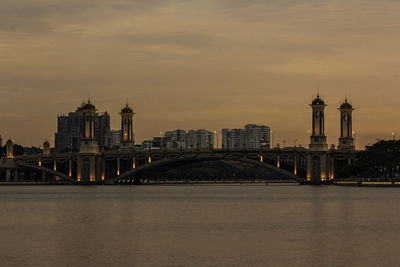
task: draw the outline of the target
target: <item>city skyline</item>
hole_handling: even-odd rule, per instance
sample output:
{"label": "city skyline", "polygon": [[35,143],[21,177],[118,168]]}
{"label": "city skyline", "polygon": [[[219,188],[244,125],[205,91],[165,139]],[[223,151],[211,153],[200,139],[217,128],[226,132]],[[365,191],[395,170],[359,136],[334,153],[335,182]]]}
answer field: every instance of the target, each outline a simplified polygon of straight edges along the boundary
{"label": "city skyline", "polygon": [[400,3],[389,1],[346,1],[333,0],[324,2],[306,1],[230,1],[186,1],[128,1],[118,0],[111,2],[99,0],[89,5],[76,0],[65,3],[18,1],[5,0],[0,11],[0,70],[2,77],[0,88],[0,129],[3,139],[11,137],[23,145],[37,145],[54,135],[57,115],[69,111],[89,95],[100,109],[111,113],[111,129],[118,129],[118,112],[127,98],[138,113],[135,119],[136,138],[139,142],[168,129],[185,128],[219,130],[223,128],[237,128],[247,123],[268,124],[274,132],[276,142],[308,144],[311,117],[308,105],[318,88],[328,105],[326,111],[326,132],[329,144],[336,144],[340,132],[338,107],[347,94],[355,106],[354,125],[357,149],[381,139],[392,139],[392,132],[398,132],[400,106],[397,100],[400,96],[398,72],[400,59],[396,52],[400,39],[395,33],[399,26],[397,15],[400,10]]}
{"label": "city skyline", "polygon": [[[301,137],[296,137],[292,140],[276,137],[277,132],[280,133],[271,127],[271,135],[273,135],[274,146],[279,146],[283,147],[300,145],[299,146],[308,147],[308,139],[311,134],[311,130],[307,130],[307,138],[304,143],[304,144],[298,141],[305,139]],[[100,110],[96,116],[100,116],[107,115],[110,125],[117,125],[117,128],[109,127],[110,133],[120,131],[120,122],[113,122],[113,116],[109,114],[107,110]],[[146,136],[134,143],[139,144],[150,139],[157,137],[162,137],[166,132],[170,131],[174,131],[172,127],[165,129],[161,130],[157,133],[151,136]],[[90,98],[86,99],[88,100],[83,100],[80,106],[77,106],[75,111],[71,110],[69,112],[65,112],[57,115],[57,119],[60,124],[60,119],[65,118],[67,113],[70,116],[75,114],[86,103],[91,102]],[[222,146],[223,142],[223,130],[226,130],[228,128],[212,129],[205,127],[200,129],[205,129],[209,130],[214,133],[214,138],[218,139],[218,141]],[[56,125],[56,131],[50,136],[42,140],[50,142],[52,147],[56,147],[57,128],[61,127]],[[344,103],[353,103],[346,98],[340,103],[339,107]],[[358,133],[355,131],[353,131],[354,138],[356,145],[357,143],[356,137]],[[328,145],[338,145],[337,140],[330,143],[328,141]],[[395,138],[396,132],[391,132],[390,138]],[[23,143],[18,143],[27,147],[34,146],[34,144],[30,144],[26,145]],[[120,112],[117,112],[118,116],[116,119],[114,116],[114,120],[120,120]],[[135,135],[136,129],[134,122],[133,130],[133,134]],[[339,132],[340,130],[340,113],[338,117],[339,123]],[[15,138],[11,137],[7,137],[6,139],[10,138],[15,142]],[[35,146],[42,147],[42,142]],[[327,140],[332,140],[329,136],[327,133]],[[231,130],[236,130],[241,127],[235,127]],[[195,129],[193,128],[187,128],[188,131]],[[321,95],[317,92],[316,97],[318,97]],[[252,125],[253,123],[246,122],[246,124]],[[4,139],[4,138],[0,132],[0,136]],[[358,147],[358,149],[363,149],[363,147]],[[124,104],[128,107],[128,103]],[[176,127],[179,129],[184,127]],[[338,134],[338,138],[341,136]],[[109,138],[112,138],[111,134]],[[310,124],[310,129],[312,128]],[[375,141],[379,139],[378,137]],[[293,143],[291,145],[291,140]],[[135,117],[133,120],[135,121]],[[323,97],[320,98],[324,99]],[[269,126],[266,127],[270,128]],[[310,121],[311,124],[311,118]]]}
{"label": "city skyline", "polygon": [[397,249],[400,215],[398,211],[400,180],[400,1],[389,0],[43,0],[0,0],[0,181],[1,239],[0,266],[349,266],[397,266],[400,259]]}

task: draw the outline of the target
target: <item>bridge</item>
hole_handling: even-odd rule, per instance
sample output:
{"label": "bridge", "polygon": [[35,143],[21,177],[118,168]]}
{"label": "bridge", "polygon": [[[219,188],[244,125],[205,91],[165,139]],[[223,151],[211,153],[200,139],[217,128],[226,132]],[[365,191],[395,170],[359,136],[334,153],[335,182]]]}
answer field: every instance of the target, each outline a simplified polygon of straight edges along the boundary
{"label": "bridge", "polygon": [[[117,184],[124,180],[139,183],[141,178],[152,178],[145,176],[147,172],[161,168],[172,168],[197,162],[214,161],[232,161],[244,163],[263,168],[275,179],[303,182],[307,181],[308,165],[308,160],[316,155],[320,156],[321,152],[313,152],[301,147],[285,148],[245,150],[211,149],[187,150],[117,150],[95,153],[58,153],[43,155],[30,155],[16,156],[12,158],[2,158],[9,164],[0,164],[0,176],[6,177],[3,182],[35,181],[40,182],[62,182],[76,184],[86,184],[90,183],[99,184]],[[325,181],[334,180],[334,165],[340,163],[349,164],[354,161],[357,152],[353,151],[343,152],[331,149],[325,152],[326,161],[328,165],[328,175]],[[94,161],[95,169],[90,166]]]}
{"label": "bridge", "polygon": [[356,159],[357,152],[354,148],[352,133],[352,121],[351,116],[353,108],[346,100],[339,108],[341,115],[341,135],[338,148],[327,148],[324,126],[324,111],[326,104],[318,95],[311,103],[312,111],[312,131],[309,148],[299,147],[281,148],[277,147],[273,148],[241,149],[135,149],[132,137],[132,119],[133,111],[127,106],[121,110],[122,125],[121,130],[121,144],[119,148],[114,150],[108,150],[100,149],[94,137],[94,126],[95,107],[89,102],[82,109],[83,113],[84,135],[81,141],[80,150],[75,152],[57,153],[51,153],[49,142],[43,143],[43,154],[15,156],[13,152],[13,142],[9,139],[6,145],[7,155],[0,160],[0,182],[21,182],[25,181],[82,184],[116,184],[126,181],[139,184],[142,178],[152,179],[148,176],[152,171],[163,168],[167,169],[197,163],[213,161],[232,161],[239,162],[264,169],[273,179],[280,180],[296,181],[300,183],[331,183],[335,178],[335,166],[352,164]]}

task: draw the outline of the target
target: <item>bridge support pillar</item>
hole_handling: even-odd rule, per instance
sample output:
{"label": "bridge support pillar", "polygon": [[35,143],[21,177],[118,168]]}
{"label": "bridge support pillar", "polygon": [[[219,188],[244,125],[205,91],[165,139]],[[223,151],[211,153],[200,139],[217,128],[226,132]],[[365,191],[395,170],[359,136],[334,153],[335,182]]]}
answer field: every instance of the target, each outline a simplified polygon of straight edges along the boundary
{"label": "bridge support pillar", "polygon": [[307,155],[307,181],[311,181],[315,183],[325,182],[329,176],[329,162],[327,162],[327,156],[326,152],[312,152]]}
{"label": "bridge support pillar", "polygon": [[96,181],[96,159],[93,155],[90,159],[90,181]]}
{"label": "bridge support pillar", "polygon": [[69,172],[68,172],[70,177],[72,177],[72,159],[69,159]]}
{"label": "bridge support pillar", "polygon": [[92,154],[93,155],[83,156],[78,158],[77,165],[77,181],[80,182],[92,182],[96,181],[96,156]]}
{"label": "bridge support pillar", "polygon": [[329,179],[332,180],[335,178],[334,175],[335,170],[334,169],[334,163],[335,165],[334,157],[331,153],[329,156]]}
{"label": "bridge support pillar", "polygon": [[100,157],[94,157],[94,166],[95,164],[94,172],[94,176],[92,176],[92,181],[101,181],[102,177],[102,161]]}
{"label": "bridge support pillar", "polygon": [[297,175],[297,158],[298,157],[294,156],[294,174]]}
{"label": "bridge support pillar", "polygon": [[77,182],[81,182],[82,178],[82,159],[79,157],[77,161]]}
{"label": "bridge support pillar", "polygon": [[118,155],[117,160],[117,176],[121,175],[120,174],[120,158]]}
{"label": "bridge support pillar", "polygon": [[[57,170],[57,164],[56,159],[54,159],[53,164],[53,169],[55,173]],[[56,182],[57,179],[57,176],[55,175],[54,174],[53,178]]]}
{"label": "bridge support pillar", "polygon": [[11,180],[11,171],[12,170],[8,169],[6,171],[6,182],[10,182]]}
{"label": "bridge support pillar", "polygon": [[280,168],[280,157],[278,154],[277,159],[277,167]]}
{"label": "bridge support pillar", "polygon": [[103,181],[105,180],[106,168],[106,163],[104,158],[102,158],[101,161],[101,180]]}

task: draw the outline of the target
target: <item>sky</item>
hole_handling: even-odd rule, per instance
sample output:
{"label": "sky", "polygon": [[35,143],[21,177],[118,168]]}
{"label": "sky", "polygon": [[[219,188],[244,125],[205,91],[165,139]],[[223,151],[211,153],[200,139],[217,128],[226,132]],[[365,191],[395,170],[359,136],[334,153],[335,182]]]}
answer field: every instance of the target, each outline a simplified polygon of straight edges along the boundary
{"label": "sky", "polygon": [[326,102],[326,132],[329,144],[337,144],[340,131],[338,105],[347,96],[355,107],[353,129],[356,133],[356,144],[358,149],[379,139],[392,139],[392,132],[400,134],[400,1],[390,0],[129,0],[2,0],[0,6],[0,133],[4,139],[12,138],[18,143],[26,146],[41,145],[45,139],[51,140],[56,130],[57,115],[71,112],[90,96],[99,111],[111,113],[112,129],[120,129],[119,111],[126,101],[135,109],[134,128],[137,143],[168,130],[202,128],[219,131],[223,128],[241,128],[248,123],[267,125],[274,131],[275,142],[292,146],[294,141],[306,147],[309,142],[308,132],[311,128],[311,113],[309,104],[318,91]]}

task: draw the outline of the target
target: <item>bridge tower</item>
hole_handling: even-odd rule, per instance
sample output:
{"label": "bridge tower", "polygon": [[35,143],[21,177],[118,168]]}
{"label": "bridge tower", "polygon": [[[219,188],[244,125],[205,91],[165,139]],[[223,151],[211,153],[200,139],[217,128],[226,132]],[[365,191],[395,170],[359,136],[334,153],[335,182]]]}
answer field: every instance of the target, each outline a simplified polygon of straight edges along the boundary
{"label": "bridge tower", "polygon": [[50,143],[46,140],[43,144],[43,155],[47,156],[50,155]]}
{"label": "bridge tower", "polygon": [[5,170],[5,176],[6,182],[17,181],[18,177],[18,167],[15,161],[13,146],[14,148],[14,143],[10,138],[6,143],[6,157],[4,157],[0,159],[0,170]]}
{"label": "bridge tower", "polygon": [[133,115],[135,114],[131,108],[130,108],[127,103],[126,106],[122,109],[120,113],[121,117],[121,133],[120,148],[123,149],[129,149],[134,147],[133,132]]}
{"label": "bridge tower", "polygon": [[352,112],[354,109],[350,103],[348,103],[347,97],[343,103],[342,103],[338,109],[340,111],[341,119],[341,134],[340,134],[338,150],[341,151],[354,151],[355,149],[353,136],[352,129]]}
{"label": "bridge tower", "polygon": [[9,158],[14,158],[14,143],[10,138],[6,143],[6,157]]}
{"label": "bridge tower", "polygon": [[96,169],[96,162],[100,167],[101,161],[97,156],[99,152],[99,147],[97,142],[95,138],[95,114],[96,110],[95,106],[91,103],[90,99],[87,100],[89,101],[82,106],[84,131],[84,136],[81,140],[80,147],[80,155],[77,162],[77,182],[92,182],[98,180],[95,178],[101,176]]}
{"label": "bridge tower", "polygon": [[310,105],[312,108],[312,134],[310,138],[310,150],[321,151],[325,151],[328,149],[326,141],[325,130],[324,110],[327,105],[326,106],[325,102],[320,98],[319,93],[315,99],[314,99]]}
{"label": "bridge tower", "polygon": [[327,162],[327,155],[328,147],[326,142],[325,127],[324,112],[326,105],[324,101],[320,97],[318,93],[317,96],[310,105],[312,109],[312,134],[310,138],[309,152],[307,158],[307,180],[311,182],[318,183],[326,181],[327,177],[330,177],[328,173]]}
{"label": "bridge tower", "polygon": [[81,141],[80,148],[80,152],[83,153],[97,153],[99,152],[99,148],[96,140],[94,135],[95,129],[95,114],[96,110],[95,106],[91,103],[90,99],[88,99],[88,102],[82,106],[84,131],[84,136],[82,140]]}

